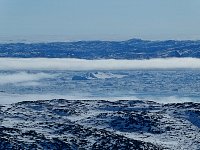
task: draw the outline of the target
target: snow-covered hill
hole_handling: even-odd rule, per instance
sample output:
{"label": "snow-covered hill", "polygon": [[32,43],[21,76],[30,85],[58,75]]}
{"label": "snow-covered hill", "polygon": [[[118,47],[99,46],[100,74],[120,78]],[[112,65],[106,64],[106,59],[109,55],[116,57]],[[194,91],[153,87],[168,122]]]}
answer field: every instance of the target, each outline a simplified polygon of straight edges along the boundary
{"label": "snow-covered hill", "polygon": [[161,104],[150,101],[129,100],[113,101],[106,101],[100,100],[96,101],[90,100],[72,100],[57,99],[53,100],[22,102],[10,105],[1,106],[0,117],[1,121],[0,128],[0,149],[177,149],[187,149],[196,150],[200,149],[200,104],[196,103],[191,103]]}
{"label": "snow-covered hill", "polygon": [[182,57],[189,57],[200,58],[200,41],[177,41],[173,40],[163,41],[149,41],[137,39],[133,39],[125,41],[90,41],[68,42],[41,43],[14,43],[0,44],[0,57],[20,57],[29,58],[36,57],[59,58],[71,58],[92,59],[148,59],[153,58]]}

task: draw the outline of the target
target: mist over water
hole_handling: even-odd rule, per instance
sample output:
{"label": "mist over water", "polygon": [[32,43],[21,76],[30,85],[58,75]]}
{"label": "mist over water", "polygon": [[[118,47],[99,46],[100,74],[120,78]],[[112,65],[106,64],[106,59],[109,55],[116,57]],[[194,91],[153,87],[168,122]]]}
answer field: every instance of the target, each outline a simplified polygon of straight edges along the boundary
{"label": "mist over water", "polygon": [[[8,103],[12,103],[20,101],[32,100],[51,99],[62,98],[75,100],[78,99],[89,99],[93,100],[97,99],[112,100],[129,99],[134,100],[138,99],[145,100],[151,100],[164,103],[173,102],[184,102],[189,101],[200,102],[200,59],[192,58],[169,58],[142,60],[116,60],[112,59],[104,60],[65,59],[61,58],[0,58],[0,104]],[[83,78],[88,74],[91,76],[86,80],[72,80],[75,76],[79,78]],[[96,77],[93,77],[97,71]]]}
{"label": "mist over water", "polygon": [[[151,100],[164,103],[173,102],[184,102],[189,101],[200,102],[200,69],[195,69],[179,70],[175,69],[171,70],[169,69],[161,70],[157,69],[141,70],[119,70],[111,71],[107,70],[93,71],[80,71],[58,70],[27,70],[0,70],[0,104],[11,103],[22,101],[34,100],[53,99],[62,98],[74,100],[79,99],[89,99],[94,100],[98,99],[109,100],[121,100],[125,99],[134,100]],[[88,74],[95,74],[96,72],[102,76],[99,78],[90,78],[87,80],[72,80],[74,76],[78,76],[82,77]]]}

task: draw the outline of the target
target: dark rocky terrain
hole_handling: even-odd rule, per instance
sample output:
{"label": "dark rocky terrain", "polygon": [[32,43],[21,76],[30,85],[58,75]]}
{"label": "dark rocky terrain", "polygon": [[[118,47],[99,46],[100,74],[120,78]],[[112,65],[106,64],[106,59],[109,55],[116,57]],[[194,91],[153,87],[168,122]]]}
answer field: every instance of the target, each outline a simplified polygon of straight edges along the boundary
{"label": "dark rocky terrain", "polygon": [[29,44],[25,43],[14,43],[0,44],[0,57],[20,57],[29,58],[36,57],[59,58],[70,58],[93,59],[149,59],[153,58],[182,57],[189,57],[200,58],[200,41],[177,41],[173,40],[163,41],[149,41],[137,39],[132,39],[125,41],[89,41],[67,42],[41,43],[33,43]]}
{"label": "dark rocky terrain", "polygon": [[96,101],[70,100],[59,99],[57,100],[29,101],[16,103],[16,104],[1,106],[0,117],[0,149],[82,149],[153,149],[187,149],[196,150],[200,149],[200,104],[196,103],[160,104],[150,101],[131,101],[126,100],[114,101],[115,102],[99,100]]}

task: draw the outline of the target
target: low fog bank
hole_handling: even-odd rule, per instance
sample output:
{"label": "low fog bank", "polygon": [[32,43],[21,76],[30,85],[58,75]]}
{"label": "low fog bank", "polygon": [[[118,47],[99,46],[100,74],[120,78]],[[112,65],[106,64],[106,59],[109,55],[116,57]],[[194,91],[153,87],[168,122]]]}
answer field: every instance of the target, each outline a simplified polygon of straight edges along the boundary
{"label": "low fog bank", "polygon": [[31,86],[32,85],[37,85],[40,83],[36,82],[42,79],[51,78],[55,77],[55,75],[53,75],[45,73],[33,73],[21,72],[17,72],[19,73],[14,73],[10,74],[6,73],[0,73],[0,85],[10,84],[14,84],[27,85]]}
{"label": "low fog bank", "polygon": [[124,70],[145,69],[196,69],[200,69],[200,59],[196,58],[163,58],[144,60],[117,60],[113,59],[97,60],[74,59],[72,59],[74,58],[0,58],[0,70],[75,70],[82,70],[80,71],[87,70]]}

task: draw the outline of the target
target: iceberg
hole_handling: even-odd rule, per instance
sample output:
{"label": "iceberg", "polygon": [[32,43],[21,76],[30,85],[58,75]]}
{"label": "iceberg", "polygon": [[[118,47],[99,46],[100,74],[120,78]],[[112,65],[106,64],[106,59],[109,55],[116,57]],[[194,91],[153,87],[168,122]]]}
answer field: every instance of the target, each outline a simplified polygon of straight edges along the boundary
{"label": "iceberg", "polygon": [[117,74],[110,73],[98,72],[93,72],[95,73],[91,72],[89,72],[84,75],[76,75],[72,77],[72,80],[88,80],[99,79],[103,79],[118,78],[123,78],[127,75]]}

